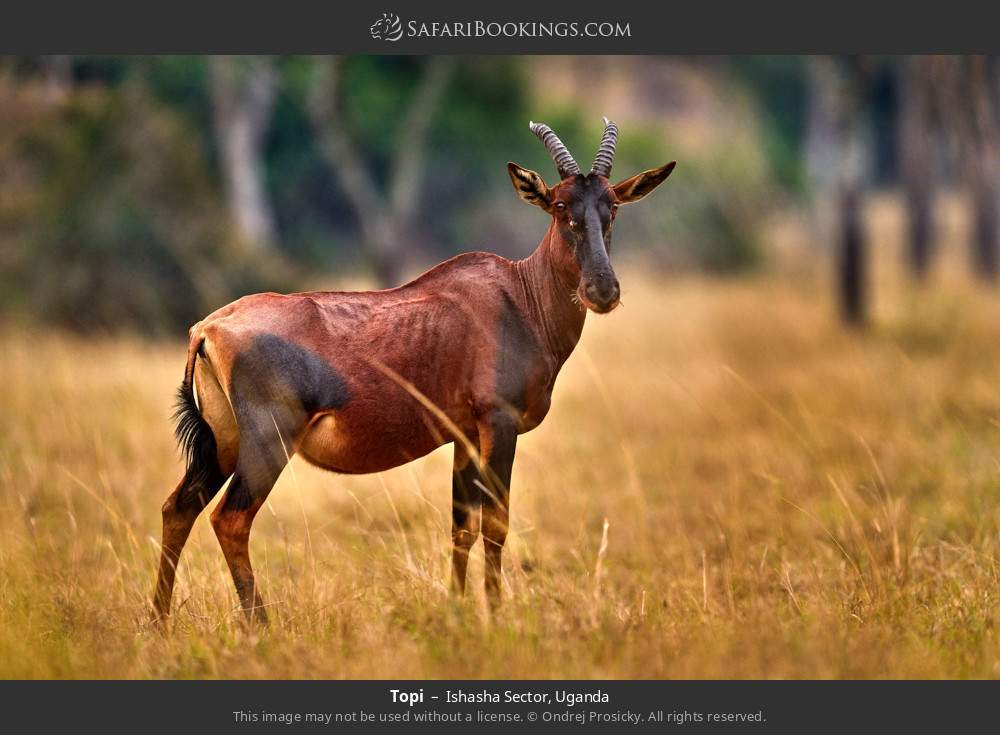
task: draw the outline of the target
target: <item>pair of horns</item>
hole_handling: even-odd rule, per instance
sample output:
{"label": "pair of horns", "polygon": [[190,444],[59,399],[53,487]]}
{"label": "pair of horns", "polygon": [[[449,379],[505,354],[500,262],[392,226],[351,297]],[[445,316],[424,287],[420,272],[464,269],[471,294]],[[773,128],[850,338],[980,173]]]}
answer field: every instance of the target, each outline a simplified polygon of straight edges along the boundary
{"label": "pair of horns", "polygon": [[[582,173],[579,166],[566,147],[550,127],[542,123],[529,122],[529,129],[542,141],[553,160],[562,179]],[[619,130],[615,123],[604,117],[604,133],[590,173],[608,177],[612,167]]]}

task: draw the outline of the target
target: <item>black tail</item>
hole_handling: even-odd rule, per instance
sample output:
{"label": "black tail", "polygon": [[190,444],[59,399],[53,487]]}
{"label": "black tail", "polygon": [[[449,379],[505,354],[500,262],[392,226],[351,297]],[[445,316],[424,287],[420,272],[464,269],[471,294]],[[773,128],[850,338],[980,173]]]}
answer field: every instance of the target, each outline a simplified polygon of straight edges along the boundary
{"label": "black tail", "polygon": [[178,507],[200,504],[203,508],[218,491],[224,479],[218,463],[216,440],[210,427],[201,414],[196,403],[192,381],[186,377],[178,390],[176,406],[173,418],[175,422],[175,436],[185,459],[187,471],[186,480],[178,498]]}

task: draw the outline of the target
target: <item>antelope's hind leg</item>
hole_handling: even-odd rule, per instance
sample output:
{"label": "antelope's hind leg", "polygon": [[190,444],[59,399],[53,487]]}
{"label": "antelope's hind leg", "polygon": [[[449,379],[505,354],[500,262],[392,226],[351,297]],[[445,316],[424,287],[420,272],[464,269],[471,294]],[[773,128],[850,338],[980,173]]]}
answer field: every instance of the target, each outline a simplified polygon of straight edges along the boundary
{"label": "antelope's hind leg", "polygon": [[251,564],[249,553],[249,537],[253,521],[288,461],[293,450],[294,439],[305,422],[305,416],[300,410],[273,406],[237,410],[240,432],[240,451],[234,474],[224,496],[211,514],[211,521],[232,576],[241,606],[249,622],[267,625],[268,619]]}
{"label": "antelope's hind leg", "polygon": [[267,623],[267,618],[249,557],[249,537],[253,520],[297,446],[310,419],[317,410],[339,408],[347,399],[346,385],[329,363],[305,347],[273,334],[256,335],[232,360],[229,392],[239,431],[239,452],[234,475],[225,495],[213,512],[211,520],[232,575],[242,608],[251,622]]}
{"label": "antelope's hind leg", "polygon": [[205,476],[188,470],[176,489],[169,495],[162,507],[162,528],[161,555],[153,605],[152,620],[155,624],[163,624],[169,615],[176,571],[180,556],[195,521],[205,507],[216,494],[226,479],[216,466],[212,472]]}
{"label": "antelope's hind leg", "polygon": [[[169,615],[172,595],[179,558],[195,521],[202,511],[221,488],[232,469],[232,459],[238,451],[237,446],[226,443],[226,434],[222,431],[223,442],[221,447],[217,444],[215,431],[203,414],[194,398],[194,386],[184,382],[179,391],[177,409],[177,436],[187,460],[187,467],[184,477],[162,506],[162,529],[161,556],[153,604],[152,619],[154,623],[163,623]],[[220,413],[215,418],[217,428],[223,428],[227,422],[236,427],[228,411],[228,403],[221,404],[206,380],[198,383],[201,406],[211,412],[213,405],[225,405],[228,416]]]}

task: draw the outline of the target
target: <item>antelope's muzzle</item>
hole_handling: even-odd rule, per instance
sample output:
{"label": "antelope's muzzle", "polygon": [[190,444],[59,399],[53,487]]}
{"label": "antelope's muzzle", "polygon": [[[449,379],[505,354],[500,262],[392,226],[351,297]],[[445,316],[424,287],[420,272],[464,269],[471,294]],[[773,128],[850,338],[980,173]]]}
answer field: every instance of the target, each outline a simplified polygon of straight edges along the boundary
{"label": "antelope's muzzle", "polygon": [[620,284],[614,273],[602,273],[594,277],[587,279],[582,288],[585,303],[593,312],[602,314],[610,312],[620,304]]}

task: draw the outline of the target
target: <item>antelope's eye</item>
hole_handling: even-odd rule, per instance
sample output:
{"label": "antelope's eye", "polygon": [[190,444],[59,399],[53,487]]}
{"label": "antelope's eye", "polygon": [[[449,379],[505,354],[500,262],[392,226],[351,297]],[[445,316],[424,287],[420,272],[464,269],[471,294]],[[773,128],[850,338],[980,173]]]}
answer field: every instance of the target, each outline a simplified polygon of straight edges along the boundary
{"label": "antelope's eye", "polygon": [[557,202],[555,206],[557,211],[561,212],[565,211],[566,207],[565,203],[563,202]]}

